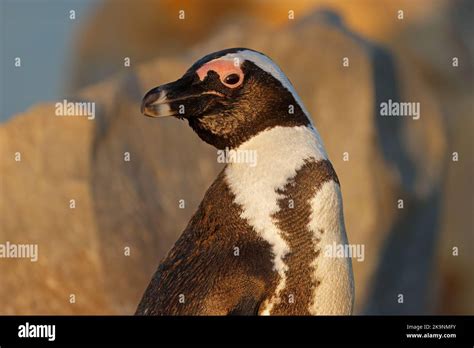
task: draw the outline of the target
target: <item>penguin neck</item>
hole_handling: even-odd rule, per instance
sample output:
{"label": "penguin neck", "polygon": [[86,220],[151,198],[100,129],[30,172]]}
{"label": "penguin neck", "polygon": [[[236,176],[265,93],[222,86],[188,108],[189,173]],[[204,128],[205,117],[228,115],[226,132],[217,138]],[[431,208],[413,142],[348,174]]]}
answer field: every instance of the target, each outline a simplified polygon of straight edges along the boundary
{"label": "penguin neck", "polygon": [[309,161],[316,161],[327,160],[327,155],[319,135],[312,125],[307,126],[289,127],[278,126],[261,132],[235,149],[236,157],[241,158],[252,158],[254,162],[230,161],[224,171],[226,181],[235,196],[235,202],[243,208],[243,217],[247,218],[256,231],[264,234],[264,230],[269,230],[273,233],[277,233],[271,216],[278,211],[277,201],[279,197],[278,190],[282,189],[297,173],[300,168]]}
{"label": "penguin neck", "polygon": [[[280,281],[275,291],[276,295],[285,288],[286,273],[288,268],[285,262],[285,256],[290,252],[290,247],[277,223],[275,216],[280,210],[279,202],[282,196],[279,192],[296,176],[298,171],[309,161],[317,162],[328,158],[317,131],[311,126],[299,126],[297,127],[276,127],[263,131],[240,146],[236,150],[241,152],[246,151],[255,151],[256,165],[252,166],[245,163],[229,163],[225,170],[225,176],[227,184],[234,195],[234,200],[242,209],[241,218],[246,219],[249,224],[255,231],[259,235],[270,244],[274,257],[273,261],[274,269],[278,273]],[[295,252],[305,252],[300,249]]]}
{"label": "penguin neck", "polygon": [[[258,134],[237,148],[237,151],[255,151],[256,164],[252,166],[246,163],[229,163],[224,170],[226,182],[234,197],[234,201],[241,209],[240,217],[246,220],[256,233],[270,245],[272,253],[274,269],[279,279],[274,292],[263,304],[260,314],[290,314],[294,313],[315,314],[347,314],[351,312],[353,297],[353,284],[350,260],[318,257],[318,252],[331,243],[347,244],[342,212],[342,203],[339,182],[316,130],[311,125],[294,127],[274,127]],[[295,294],[299,300],[298,306],[286,306],[284,300],[290,294]],[[288,207],[288,199],[294,199],[294,207]],[[324,279],[321,284],[316,273],[320,274]],[[330,300],[333,295],[338,299]],[[314,295],[317,288],[318,296]]]}
{"label": "penguin neck", "polygon": [[279,177],[278,184],[283,185],[290,178],[295,175],[297,170],[310,158],[316,161],[328,159],[327,154],[319,134],[312,124],[307,125],[303,125],[290,127],[282,126],[276,126],[272,128],[263,130],[237,147],[232,149],[236,155],[242,155],[238,158],[246,158],[245,154],[251,154],[256,162],[246,163],[229,161],[228,171],[236,170],[241,171],[247,171],[254,174],[260,174],[261,179],[272,177]]}
{"label": "penguin neck", "polygon": [[[295,102],[294,99],[279,99],[276,95],[271,102],[266,101],[261,105],[257,106],[248,101],[245,109],[233,114],[237,111],[232,111],[228,114],[218,114],[208,115],[201,117],[192,117],[187,119],[189,125],[202,140],[220,150],[227,149],[235,150],[242,147],[254,146],[256,142],[261,142],[272,135],[276,129],[284,128],[288,130],[288,133],[292,133],[292,129],[308,128],[313,130],[320,143],[319,135],[312,125],[311,120],[304,108]],[[288,114],[288,103],[294,103],[293,113]],[[223,121],[227,119],[236,121]],[[266,143],[270,145],[271,139]]]}

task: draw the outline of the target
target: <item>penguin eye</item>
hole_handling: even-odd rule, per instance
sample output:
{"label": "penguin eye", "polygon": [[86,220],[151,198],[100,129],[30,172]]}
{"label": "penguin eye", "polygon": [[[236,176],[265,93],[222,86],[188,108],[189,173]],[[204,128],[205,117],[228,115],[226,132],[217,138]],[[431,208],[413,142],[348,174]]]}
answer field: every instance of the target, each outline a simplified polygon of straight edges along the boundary
{"label": "penguin eye", "polygon": [[223,82],[228,85],[236,85],[240,80],[240,76],[237,74],[233,73],[228,75],[224,78]]}

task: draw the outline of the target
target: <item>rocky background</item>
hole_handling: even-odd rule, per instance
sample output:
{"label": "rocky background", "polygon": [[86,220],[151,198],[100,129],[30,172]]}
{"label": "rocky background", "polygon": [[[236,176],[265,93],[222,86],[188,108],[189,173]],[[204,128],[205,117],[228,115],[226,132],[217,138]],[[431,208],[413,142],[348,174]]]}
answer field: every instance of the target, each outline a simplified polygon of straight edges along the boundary
{"label": "rocky background", "polygon": [[[353,261],[356,285],[356,314],[474,314],[473,234],[473,113],[474,31],[472,21],[474,10],[473,1],[228,1],[139,1],[104,1],[75,39],[77,43],[68,98],[97,102],[96,119],[55,117],[54,102],[34,106],[0,126],[1,219],[0,243],[39,243],[39,261],[0,259],[0,314],[132,314],[159,262],[182,231],[220,168],[213,148],[201,142],[185,123],[172,119],[157,120],[143,117],[138,110],[142,95],[150,88],[179,77],[193,61],[210,52],[237,45],[260,50],[274,59],[291,80],[318,127],[342,184],[347,232],[351,243],[365,245],[365,261]],[[421,102],[421,119],[383,117],[379,115],[379,103],[388,100]],[[131,57],[131,67],[123,67],[123,57]],[[186,20],[178,20],[179,10],[184,9]],[[452,66],[453,56],[459,58],[459,67]],[[342,58],[349,57],[349,67],[343,67]],[[459,153],[459,162],[452,161],[453,152]],[[399,198],[404,200],[404,209],[397,208]],[[70,199],[76,200],[76,207],[70,210]],[[453,247],[459,247],[459,256],[453,256]],[[16,152],[21,153],[21,161],[14,161]],[[398,294],[403,294],[404,303],[398,303]],[[345,152],[349,153],[349,161],[342,160]],[[184,210],[179,207],[180,199],[185,201]],[[294,11],[294,19],[288,19],[290,10]],[[123,161],[128,151],[131,161]],[[403,9],[403,20],[397,17]]]}

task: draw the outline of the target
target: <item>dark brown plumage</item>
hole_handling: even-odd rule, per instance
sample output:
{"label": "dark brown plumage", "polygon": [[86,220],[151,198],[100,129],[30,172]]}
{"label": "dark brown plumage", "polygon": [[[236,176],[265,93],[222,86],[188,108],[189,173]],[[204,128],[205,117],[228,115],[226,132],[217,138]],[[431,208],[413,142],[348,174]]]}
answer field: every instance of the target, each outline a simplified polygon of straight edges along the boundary
{"label": "dark brown plumage", "polygon": [[[144,315],[225,315],[229,314],[254,315],[258,313],[262,302],[273,294],[278,280],[278,275],[273,269],[273,256],[269,244],[259,236],[247,222],[240,218],[243,209],[234,203],[234,197],[226,182],[224,169],[206,193],[198,209],[185,230],[168,255],[161,263],[146,291],[135,314]],[[309,201],[316,191],[325,182],[331,180],[338,182],[337,177],[329,161],[312,161],[307,162],[297,173],[294,179],[281,190],[283,197],[279,202],[281,210],[275,216],[278,224],[286,234],[288,242],[294,251],[287,255],[289,270],[288,285],[282,297],[282,302],[274,307],[275,314],[307,314],[312,288],[309,263],[316,257],[310,231],[307,228],[311,211]],[[290,293],[297,300],[293,303],[287,303]],[[293,199],[296,209],[289,208],[289,199]],[[239,251],[239,256],[234,255],[236,247]],[[180,302],[180,295],[184,295],[184,302]]]}
{"label": "dark brown plumage", "polygon": [[[222,171],[207,192],[197,211],[177,242],[159,267],[148,287],[135,314],[158,315],[198,315],[257,314],[258,309],[266,294],[271,293],[275,286],[276,276],[273,267],[270,245],[256,234],[246,222],[240,218],[241,210],[234,202],[234,198],[227,185]],[[235,248],[239,248],[239,256],[234,256]],[[180,294],[184,295],[184,303],[180,303]]]}

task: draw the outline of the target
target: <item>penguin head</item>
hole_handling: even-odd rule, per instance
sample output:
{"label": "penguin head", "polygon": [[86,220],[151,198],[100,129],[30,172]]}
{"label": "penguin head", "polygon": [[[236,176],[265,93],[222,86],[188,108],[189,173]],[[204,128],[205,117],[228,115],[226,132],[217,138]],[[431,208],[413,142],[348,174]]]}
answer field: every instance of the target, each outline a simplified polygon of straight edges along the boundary
{"label": "penguin head", "polygon": [[288,79],[274,62],[264,54],[246,48],[235,48],[219,51],[205,56],[192,65],[180,79],[151,89],[143,98],[141,109],[144,115],[152,117],[174,116],[180,119],[185,119],[202,140],[220,149],[237,147],[263,130],[277,126],[291,127],[311,124],[307,112]]}

